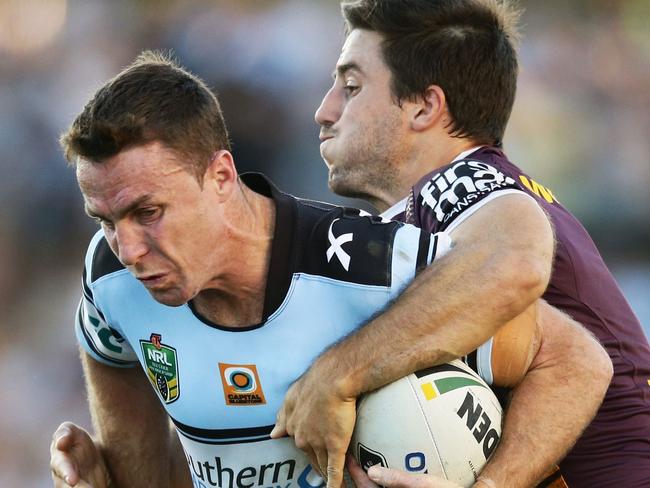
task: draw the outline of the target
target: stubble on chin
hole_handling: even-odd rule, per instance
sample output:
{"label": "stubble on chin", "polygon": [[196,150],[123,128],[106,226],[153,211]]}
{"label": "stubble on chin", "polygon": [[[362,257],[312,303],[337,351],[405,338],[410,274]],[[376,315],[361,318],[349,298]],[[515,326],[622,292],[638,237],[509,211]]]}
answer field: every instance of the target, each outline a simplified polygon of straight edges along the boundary
{"label": "stubble on chin", "polygon": [[358,181],[358,175],[354,174],[354,172],[344,168],[339,168],[329,167],[328,185],[329,189],[334,193],[340,196],[354,198],[358,198],[361,192],[360,184]]}
{"label": "stubble on chin", "polygon": [[164,290],[148,290],[154,300],[164,305],[172,307],[178,307],[186,304],[190,300],[187,299],[176,291],[172,289],[168,289]]}

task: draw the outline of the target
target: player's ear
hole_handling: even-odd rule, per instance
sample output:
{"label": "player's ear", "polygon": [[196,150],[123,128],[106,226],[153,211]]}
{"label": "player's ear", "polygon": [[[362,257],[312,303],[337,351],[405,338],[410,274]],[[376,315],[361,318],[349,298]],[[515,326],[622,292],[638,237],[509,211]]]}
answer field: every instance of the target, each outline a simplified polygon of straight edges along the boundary
{"label": "player's ear", "polygon": [[237,182],[237,173],[232,155],[228,150],[218,150],[213,156],[206,170],[204,178],[204,186],[209,186],[218,195],[222,197],[227,197],[231,193]]}
{"label": "player's ear", "polygon": [[434,85],[430,85],[426,90],[423,96],[419,97],[410,107],[411,113],[411,128],[416,131],[424,131],[435,125],[444,118],[447,111],[446,106],[446,99],[445,94],[441,87]]}

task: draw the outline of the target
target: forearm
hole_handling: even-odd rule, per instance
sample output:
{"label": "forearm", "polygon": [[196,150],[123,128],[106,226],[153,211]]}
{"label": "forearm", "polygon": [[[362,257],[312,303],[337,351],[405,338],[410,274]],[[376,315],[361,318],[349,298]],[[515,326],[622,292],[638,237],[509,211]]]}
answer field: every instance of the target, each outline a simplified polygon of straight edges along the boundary
{"label": "forearm", "polygon": [[[501,197],[502,205],[508,202],[507,211],[516,213],[495,219],[488,210],[496,201],[489,204],[471,217],[453,232],[454,247],[449,253],[429,266],[386,311],[322,355],[316,363],[319,374],[327,373],[342,397],[355,397],[421,368],[444,362],[469,353],[496,333],[499,327],[522,312],[543,293],[549,280],[553,250],[552,230],[546,217],[534,202],[523,201],[523,209],[506,200],[510,197]],[[533,214],[521,220],[523,210]],[[521,197],[513,203],[521,204]]]}
{"label": "forearm", "polygon": [[[169,450],[170,455],[167,463],[156,466],[155,463],[148,468],[155,468],[161,473],[167,472],[168,485],[163,485],[172,488],[191,488],[192,484],[188,468],[180,442],[174,430],[170,428],[170,433],[169,446],[162,449],[165,451]],[[111,473],[115,471],[124,471],[124,466],[120,467],[120,460],[113,461],[113,465],[109,467],[106,461],[107,456],[114,459],[111,449],[105,449],[97,439],[95,443],[101,455],[103,467],[106,472],[106,477],[107,483],[104,488],[119,488],[122,486],[132,486],[128,484],[118,484],[114,482]],[[139,475],[129,474],[128,482]],[[138,476],[142,477],[143,473]],[[144,476],[148,475],[144,472]],[[124,478],[123,474],[120,478]]]}
{"label": "forearm", "polygon": [[184,464],[184,456],[179,455],[177,436],[171,430],[167,416],[141,369],[119,369],[101,365],[82,352],[82,361],[86,375],[90,408],[95,434],[95,442],[101,452],[112,482],[112,488],[125,488],[136,486],[178,487],[192,485],[176,485],[171,483],[182,471],[178,466]]}
{"label": "forearm", "polygon": [[483,477],[493,480],[496,487],[534,487],[564,456],[594,416],[608,387],[612,372],[611,362],[603,349],[576,324],[552,330],[547,324],[543,332],[539,353],[521,383],[514,389],[503,427],[500,443],[482,473]]}

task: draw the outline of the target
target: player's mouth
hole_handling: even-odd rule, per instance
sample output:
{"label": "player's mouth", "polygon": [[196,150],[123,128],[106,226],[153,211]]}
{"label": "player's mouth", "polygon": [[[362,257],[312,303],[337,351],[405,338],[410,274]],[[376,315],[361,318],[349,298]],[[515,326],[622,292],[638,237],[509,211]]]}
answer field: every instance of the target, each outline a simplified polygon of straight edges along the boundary
{"label": "player's mouth", "polygon": [[162,273],[160,274],[155,274],[142,276],[138,276],[137,279],[140,281],[148,288],[154,287],[162,283],[166,275],[166,274]]}
{"label": "player's mouth", "polygon": [[333,138],[335,136],[332,134],[326,134],[322,133],[319,135],[319,139],[321,143]]}

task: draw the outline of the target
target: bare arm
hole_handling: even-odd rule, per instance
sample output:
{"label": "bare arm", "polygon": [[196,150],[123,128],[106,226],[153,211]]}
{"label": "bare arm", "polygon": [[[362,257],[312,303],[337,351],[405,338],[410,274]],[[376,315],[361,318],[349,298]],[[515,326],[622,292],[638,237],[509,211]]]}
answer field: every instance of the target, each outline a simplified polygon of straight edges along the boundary
{"label": "bare arm", "polygon": [[[566,315],[540,300],[503,327],[494,338],[492,362],[494,383],[499,386],[515,386],[504,422],[500,443],[483,470],[475,488],[498,487],[519,488],[535,486],[567,452],[594,416],[603,399],[612,375],[612,366],[608,355],[586,330]],[[370,480],[353,460],[348,459],[348,467],[358,487],[376,488],[377,484],[394,488],[409,487],[434,488],[453,487],[457,485],[431,475],[415,475],[392,469],[374,468],[369,471]]]}
{"label": "bare arm", "polygon": [[[441,363],[466,354],[495,334],[499,327],[522,312],[544,292],[550,275],[553,250],[552,230],[546,215],[534,201],[524,195],[514,194],[498,198],[482,207],[453,231],[454,248],[444,257],[425,270],[391,307],[348,338],[329,349],[318,358],[310,369],[289,391],[279,415],[273,436],[293,435],[298,446],[302,448],[327,476],[329,488],[340,485],[345,452],[351,437],[355,417],[354,404],[360,394],[373,390],[421,368]],[[317,417],[322,419],[316,426],[312,420]]]}
{"label": "bare arm", "polygon": [[[516,382],[505,419],[500,443],[493,456],[482,472],[481,477],[493,480],[497,487],[506,486],[515,488],[533,486],[543,478],[545,473],[562,459],[595,415],[603,399],[609,385],[613,371],[610,359],[606,352],[585,329],[565,314],[539,300],[536,337],[529,345],[531,361],[522,372],[523,378],[518,382],[507,360],[494,369],[495,384],[510,386],[512,381]],[[500,357],[507,358],[511,356],[508,349],[517,348],[512,337],[504,337],[501,342],[495,340],[493,352],[493,365]]]}
{"label": "bare arm", "polygon": [[[192,486],[187,467],[178,438],[171,428],[166,414],[144,374],[140,368],[124,369],[106,366],[94,360],[82,351],[82,363],[85,373],[91,414],[96,437],[94,442],[86,432],[71,424],[64,424],[57,431],[51,450],[53,475],[55,479],[55,486],[75,486],[63,483],[66,474],[73,470],[72,482],[79,479],[86,483],[88,479],[97,480],[89,483],[96,488],[108,487],[113,488],[140,486],[149,486],[183,488]],[[62,427],[70,433],[68,439],[60,435]],[[107,484],[108,479],[112,479],[112,484]]]}

